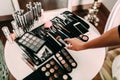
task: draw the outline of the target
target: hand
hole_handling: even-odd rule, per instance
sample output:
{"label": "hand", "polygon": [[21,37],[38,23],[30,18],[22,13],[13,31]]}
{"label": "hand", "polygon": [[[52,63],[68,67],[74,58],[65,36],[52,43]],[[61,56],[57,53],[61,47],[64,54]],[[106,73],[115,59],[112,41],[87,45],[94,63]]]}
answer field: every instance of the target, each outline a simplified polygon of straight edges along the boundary
{"label": "hand", "polygon": [[84,43],[86,43],[82,41],[77,38],[72,38],[70,39],[65,39],[64,41],[68,43],[70,45],[66,47],[68,48],[68,49],[77,51],[85,49]]}

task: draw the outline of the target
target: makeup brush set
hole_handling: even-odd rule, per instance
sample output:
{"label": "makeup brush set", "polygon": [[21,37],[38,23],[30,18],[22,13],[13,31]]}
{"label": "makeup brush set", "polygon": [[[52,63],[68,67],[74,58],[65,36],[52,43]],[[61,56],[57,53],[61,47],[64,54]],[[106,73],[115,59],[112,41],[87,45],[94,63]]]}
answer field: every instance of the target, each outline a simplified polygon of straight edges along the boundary
{"label": "makeup brush set", "polygon": [[70,73],[77,67],[77,63],[73,57],[70,54],[64,47],[68,45],[64,40],[66,38],[71,38],[76,37],[80,39],[85,42],[88,41],[89,38],[85,33],[89,32],[89,25],[83,20],[74,14],[68,11],[66,11],[55,17],[51,20],[39,26],[31,31],[28,31],[26,32],[15,40],[23,51],[24,51],[29,59],[29,61],[31,65],[33,68],[34,72],[29,74],[28,76],[23,79],[24,80],[62,80],[72,80],[72,78],[69,73]]}

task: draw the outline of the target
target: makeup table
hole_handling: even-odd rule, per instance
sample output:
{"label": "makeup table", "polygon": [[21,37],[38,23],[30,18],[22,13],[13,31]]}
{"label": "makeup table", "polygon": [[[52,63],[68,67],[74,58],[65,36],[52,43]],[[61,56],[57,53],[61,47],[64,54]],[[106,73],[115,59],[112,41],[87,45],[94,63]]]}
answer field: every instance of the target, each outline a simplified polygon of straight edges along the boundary
{"label": "makeup table", "polygon": [[[105,48],[97,48],[95,49],[91,49],[80,51],[76,51],[68,50],[69,52],[76,61],[77,63],[77,67],[70,73],[69,74],[72,78],[72,80],[88,80],[93,79],[100,70],[103,64],[105,56]],[[8,40],[5,45],[5,57],[6,63],[8,67],[9,70],[17,80],[21,80],[27,76],[31,73],[34,71],[29,67],[28,66],[21,58],[22,58],[22,51],[18,45],[17,46],[16,42],[10,43]],[[86,22],[90,25],[89,32],[86,33],[86,35],[88,35],[90,39],[88,40],[91,40],[99,36],[100,36],[100,34],[94,26],[89,23],[90,22],[84,21]]]}

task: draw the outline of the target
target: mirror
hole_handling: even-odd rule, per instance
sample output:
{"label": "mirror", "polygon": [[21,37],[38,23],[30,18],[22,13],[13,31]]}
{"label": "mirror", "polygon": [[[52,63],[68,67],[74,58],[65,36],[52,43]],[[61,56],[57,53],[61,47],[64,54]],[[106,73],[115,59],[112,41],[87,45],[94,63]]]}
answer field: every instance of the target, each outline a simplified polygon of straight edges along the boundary
{"label": "mirror", "polygon": [[14,10],[24,9],[26,12],[26,4],[30,2],[41,2],[42,4],[42,6],[45,11],[52,10],[56,10],[61,9],[59,10],[63,9],[66,9],[71,10],[71,0],[23,0],[25,1],[21,0],[12,0],[14,8],[16,9]]}

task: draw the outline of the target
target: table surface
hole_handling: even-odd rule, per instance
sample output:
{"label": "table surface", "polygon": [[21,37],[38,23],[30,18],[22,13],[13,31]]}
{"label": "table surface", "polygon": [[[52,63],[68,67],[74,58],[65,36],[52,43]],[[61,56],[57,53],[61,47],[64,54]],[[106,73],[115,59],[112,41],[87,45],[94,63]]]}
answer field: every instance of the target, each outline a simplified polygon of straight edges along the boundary
{"label": "table surface", "polygon": [[[100,70],[103,64],[105,56],[105,48],[98,48],[94,49],[91,49],[79,51],[76,51],[68,50],[73,57],[76,61],[78,65],[77,64],[77,68],[76,68],[70,73],[68,73],[72,76],[72,80],[89,80],[95,77],[96,75]],[[22,50],[20,48],[15,42],[11,43],[7,41],[5,47],[5,57],[6,63],[10,71],[17,80],[21,80],[31,73],[34,71],[30,68],[28,66],[21,58],[22,58]],[[86,21],[90,26],[89,31],[89,32],[85,34],[88,35],[90,39],[88,40],[91,40],[99,36],[100,36],[100,35],[96,28],[92,25]],[[37,24],[41,21],[35,23],[37,23]]]}

